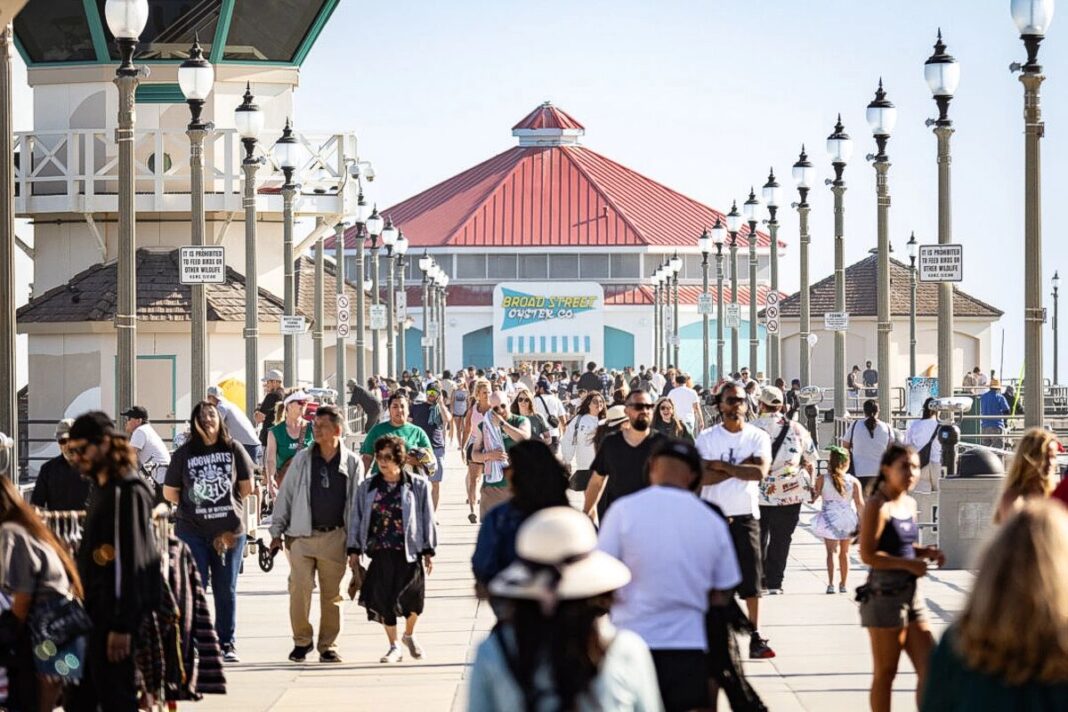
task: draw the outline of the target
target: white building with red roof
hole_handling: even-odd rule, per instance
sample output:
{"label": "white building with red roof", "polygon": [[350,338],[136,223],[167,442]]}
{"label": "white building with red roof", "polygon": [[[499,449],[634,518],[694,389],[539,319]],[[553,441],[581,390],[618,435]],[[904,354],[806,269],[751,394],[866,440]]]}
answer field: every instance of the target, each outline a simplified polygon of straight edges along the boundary
{"label": "white building with red roof", "polygon": [[[421,366],[422,323],[419,257],[425,250],[449,276],[445,367],[505,365],[520,361],[552,359],[575,365],[591,360],[611,368],[654,363],[654,311],[651,275],[659,265],[676,253],[684,260],[680,280],[680,365],[695,376],[701,373],[702,327],[696,304],[701,293],[702,257],[696,242],[702,231],[725,219],[724,213],[679,193],[581,144],[586,127],[561,109],[545,101],[511,129],[519,144],[383,211],[409,240],[407,312],[414,318],[406,339],[407,366]],[[738,234],[739,302],[745,319],[749,302],[748,265],[748,227]],[[768,234],[757,231],[758,279],[756,297],[762,306],[770,277]],[[356,230],[346,234],[349,275],[355,268]],[[739,336],[740,353],[748,354],[748,322],[743,320]],[[725,304],[730,302],[728,249],[724,247]],[[711,293],[715,295],[715,257],[711,257]],[[760,326],[761,358],[754,370],[762,370],[764,331]],[[385,260],[380,260],[381,277],[386,277]],[[581,313],[566,305],[583,304]],[[725,350],[730,357],[730,330]]]}

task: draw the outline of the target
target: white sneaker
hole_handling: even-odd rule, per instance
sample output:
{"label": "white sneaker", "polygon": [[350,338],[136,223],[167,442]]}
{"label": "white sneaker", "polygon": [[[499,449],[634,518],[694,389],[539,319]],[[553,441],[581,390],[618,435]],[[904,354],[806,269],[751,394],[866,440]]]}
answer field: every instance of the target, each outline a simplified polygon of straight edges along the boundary
{"label": "white sneaker", "polygon": [[407,647],[412,658],[417,660],[423,658],[423,650],[418,644],[412,636],[402,635],[402,641]]}
{"label": "white sneaker", "polygon": [[380,658],[380,663],[388,663],[399,662],[403,660],[403,654],[400,648],[394,644],[390,648],[387,653]]}

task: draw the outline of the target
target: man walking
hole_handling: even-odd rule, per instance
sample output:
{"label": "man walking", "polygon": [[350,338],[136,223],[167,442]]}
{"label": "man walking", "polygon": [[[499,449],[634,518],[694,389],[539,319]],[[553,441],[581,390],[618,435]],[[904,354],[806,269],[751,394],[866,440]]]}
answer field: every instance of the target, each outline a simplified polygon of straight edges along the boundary
{"label": "man walking", "polygon": [[603,388],[600,376],[596,373],[597,365],[595,362],[591,361],[586,365],[586,372],[578,379],[577,388],[586,391],[602,391]]}
{"label": "man walking", "polygon": [[764,566],[764,587],[770,595],[782,594],[783,590],[783,578],[793,534],[797,524],[802,503],[811,499],[812,479],[818,455],[808,431],[799,423],[786,417],[783,413],[784,404],[781,389],[769,385],[760,395],[761,415],[753,424],[768,434],[771,439],[771,462],[768,475],[760,482],[760,532],[761,550]]}
{"label": "man walking", "polygon": [[640,390],[629,392],[625,404],[625,411],[629,426],[606,437],[598,448],[591,466],[591,476],[585,492],[584,512],[593,519],[595,514],[601,519],[615,500],[649,486],[645,466],[655,446],[667,438],[651,428],[653,403],[648,394]]}
{"label": "man walking", "polygon": [[[289,586],[290,606],[289,612],[294,644],[288,659],[300,663],[315,646],[318,650],[320,662],[331,663],[341,662],[336,643],[342,625],[340,588],[347,564],[346,537],[350,503],[363,473],[363,467],[356,454],[345,448],[341,440],[343,418],[335,406],[325,405],[318,408],[313,423],[314,444],[296,454],[279,490],[270,527],[272,554],[282,546],[281,536],[285,535],[290,564]],[[317,645],[313,646],[314,630],[309,620],[312,592],[316,585],[317,574],[320,600],[320,619]]]}
{"label": "man walking", "polygon": [[680,418],[693,434],[699,432],[705,427],[700,407],[700,397],[694,388],[687,386],[688,377],[680,371],[675,378],[675,386],[670,392],[668,396],[675,408],[676,417]]}
{"label": "man walking", "polygon": [[726,383],[721,392],[719,406],[722,422],[701,432],[695,443],[705,465],[702,498],[718,506],[726,517],[738,559],[742,582],[736,592],[745,602],[749,618],[754,628],[750,641],[750,658],[774,658],[775,653],[760,635],[758,627],[760,584],[763,577],[759,522],[758,485],[767,475],[771,459],[771,440],[766,432],[745,422],[748,402],[744,388],[737,382]]}
{"label": "man walking", "polygon": [[267,372],[262,380],[264,393],[264,398],[257,407],[254,415],[255,423],[260,426],[259,440],[262,447],[266,448],[268,432],[275,423],[276,406],[284,400],[285,394],[282,385],[283,373],[277,369],[272,369]]}
{"label": "man walking", "polygon": [[551,384],[545,377],[537,381],[533,405],[534,411],[543,418],[549,427],[550,447],[554,454],[558,453],[560,437],[567,425],[566,410],[557,396],[553,394]]}
{"label": "man walking", "polygon": [[426,394],[417,396],[411,405],[410,412],[412,423],[422,429],[429,439],[437,465],[436,471],[430,476],[432,501],[435,512],[438,505],[440,484],[444,474],[444,459],[446,438],[451,420],[451,415],[435,383],[427,387]]}
{"label": "man walking", "polygon": [[41,509],[60,511],[85,510],[90,492],[90,480],[84,477],[75,465],[73,456],[69,448],[69,434],[73,419],[65,419],[58,422],[55,431],[55,438],[60,450],[60,454],[44,463],[41,467],[29,503]]}
{"label": "man walking", "polygon": [[243,412],[233,403],[226,398],[221,388],[217,386],[209,386],[206,393],[206,400],[216,407],[232,438],[244,447],[254,465],[260,465],[263,450],[255,428]]}
{"label": "man walking", "polygon": [[1007,430],[1007,424],[1004,416],[1010,413],[1010,408],[1007,400],[1001,392],[1001,385],[999,379],[991,379],[989,386],[989,390],[979,398],[981,416],[1002,416],[993,418],[983,418],[980,423],[983,436],[982,444],[995,449],[1004,449]]}
{"label": "man walking", "polygon": [[418,448],[430,451],[432,447],[431,443],[425,432],[417,426],[409,422],[410,401],[404,390],[393,393],[388,400],[388,420],[376,424],[367,434],[361,446],[360,452],[364,469],[370,473],[377,473],[377,466],[372,460],[374,452],[374,443],[381,437],[388,435],[396,435],[402,439],[408,449]]}

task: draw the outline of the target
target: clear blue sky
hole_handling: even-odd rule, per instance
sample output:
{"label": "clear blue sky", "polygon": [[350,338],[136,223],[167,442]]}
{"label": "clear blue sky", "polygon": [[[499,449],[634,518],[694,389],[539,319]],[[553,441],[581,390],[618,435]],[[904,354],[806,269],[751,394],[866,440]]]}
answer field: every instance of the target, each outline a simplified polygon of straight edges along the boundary
{"label": "clear blue sky", "polygon": [[[794,200],[790,169],[804,141],[820,171],[820,182],[831,172],[823,145],[839,111],[857,147],[846,173],[846,254],[850,264],[875,245],[874,171],[863,157],[875,147],[863,115],[880,75],[900,114],[890,146],[891,239],[901,260],[910,230],[922,244],[937,240],[935,138],[923,121],[937,113],[922,74],[939,25],[963,75],[951,112],[957,131],[953,139],[954,240],[965,245],[965,289],[1007,312],[995,333],[992,365],[997,367],[1002,325],[1006,331],[1005,373],[1016,376],[1023,356],[1023,152],[1022,87],[1007,65],[1024,57],[1006,0],[896,0],[890,4],[847,0],[677,1],[593,0],[394,2],[343,0],[303,68],[295,120],[304,129],[356,130],[364,157],[375,161],[374,197],[381,205],[397,202],[514,144],[509,128],[538,103],[549,98],[587,126],[586,145],[691,196],[722,209],[764,181],[771,165]],[[1040,56],[1050,78],[1044,83],[1044,274],[1027,276],[1047,284],[1055,268],[1068,268],[1068,254],[1057,222],[1059,197],[1068,189],[1068,91],[1068,18],[1056,17]],[[813,274],[822,277],[833,269],[831,192],[821,185],[812,193]],[[791,245],[784,267],[783,289],[797,289],[796,213],[788,208],[781,213],[782,235]],[[29,101],[29,91],[16,74],[16,104]],[[1047,332],[1046,374],[1051,374],[1052,336]]]}

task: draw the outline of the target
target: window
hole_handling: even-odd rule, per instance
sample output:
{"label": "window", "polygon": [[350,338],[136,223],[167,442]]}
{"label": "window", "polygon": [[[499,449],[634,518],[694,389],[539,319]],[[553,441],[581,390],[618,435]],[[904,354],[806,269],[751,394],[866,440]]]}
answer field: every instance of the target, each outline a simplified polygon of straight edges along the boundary
{"label": "window", "polygon": [[459,279],[477,279],[482,280],[486,278],[486,256],[481,254],[461,254],[456,256],[457,264],[457,273],[456,277]]}
{"label": "window", "polygon": [[548,277],[548,256],[544,254],[532,254],[528,255],[522,254],[519,257],[519,277],[525,279],[543,279]]}
{"label": "window", "polygon": [[580,275],[582,279],[593,278],[608,278],[610,275],[610,262],[609,255],[605,254],[584,254],[580,256]]}
{"label": "window", "polygon": [[82,0],[51,0],[47,2],[29,3],[14,19],[15,34],[31,62],[94,61],[96,57]]}
{"label": "window", "polygon": [[[682,279],[693,280],[702,280],[702,262],[703,256],[700,254],[689,254],[682,256],[684,264],[682,275]],[[710,269],[710,276],[713,272],[714,257],[710,255],[709,261]]]}
{"label": "window", "polygon": [[[149,4],[149,17],[135,56],[140,59],[185,59],[196,36],[206,56],[210,54],[223,0],[201,0],[193,4],[188,0],[152,0]],[[105,18],[104,8],[106,0],[96,0],[112,60],[120,59]],[[242,6],[249,7],[250,3],[238,3],[234,13],[234,23]],[[258,8],[261,3],[254,3]]]}
{"label": "window", "polygon": [[549,254],[549,277],[553,279],[569,279],[578,278],[579,274],[578,255],[570,254]]}
{"label": "window", "polygon": [[653,274],[661,264],[663,264],[669,256],[667,256],[660,254],[646,254],[644,257],[644,269],[646,277],[652,277]]}
{"label": "window", "polygon": [[636,254],[613,254],[610,259],[611,267],[611,277],[614,279],[635,279],[639,277],[640,271],[640,255]]}
{"label": "window", "polygon": [[488,255],[488,275],[490,279],[514,279],[517,275],[517,256],[513,254],[507,254],[503,255]]}
{"label": "window", "polygon": [[348,281],[357,282],[356,257],[354,256],[346,256],[344,259],[344,267],[345,277]]}
{"label": "window", "polygon": [[324,4],[325,0],[273,0],[269,2],[251,2],[246,0],[235,4],[223,58],[228,60],[257,61],[292,61]]}

